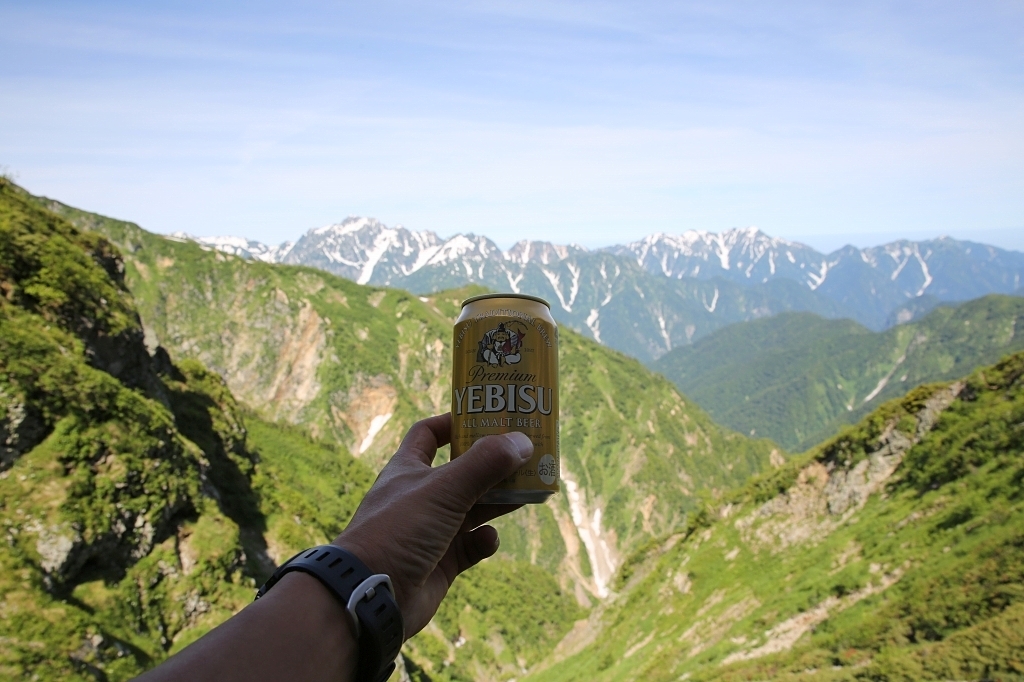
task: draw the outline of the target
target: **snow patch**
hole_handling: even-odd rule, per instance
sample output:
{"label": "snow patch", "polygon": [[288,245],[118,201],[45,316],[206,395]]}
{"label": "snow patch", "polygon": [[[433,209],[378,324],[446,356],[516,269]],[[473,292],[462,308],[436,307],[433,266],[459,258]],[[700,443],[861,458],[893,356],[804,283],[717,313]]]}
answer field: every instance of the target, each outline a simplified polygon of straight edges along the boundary
{"label": "snow patch", "polygon": [[719,258],[721,265],[724,270],[730,270],[730,265],[729,258],[730,254],[729,249],[726,245],[724,239],[723,240],[724,235],[714,235],[714,241],[718,248],[715,250],[716,254]]}
{"label": "snow patch", "polygon": [[602,509],[596,505],[591,513],[588,508],[583,491],[565,468],[563,462],[561,474],[566,490],[573,522],[587,552],[598,597],[604,598],[610,595],[609,585],[617,567],[617,563],[614,550],[609,546],[606,536],[601,527]]}
{"label": "snow patch", "polygon": [[394,242],[393,235],[382,232],[375,241],[374,245],[367,253],[367,259],[363,266],[359,276],[356,280],[357,284],[364,285],[370,281],[374,270],[377,264],[389,248]]}
{"label": "snow patch", "polygon": [[519,275],[514,278],[511,273],[506,270],[506,276],[508,280],[510,287],[514,293],[520,293],[519,282],[524,278],[524,273],[520,273]]}
{"label": "snow patch", "polygon": [[571,302],[567,304],[559,288],[560,283],[560,279],[558,275],[542,268],[542,272],[548,280],[552,287],[561,305],[566,312],[571,312]]}
{"label": "snow patch", "polygon": [[909,261],[912,255],[913,254],[907,254],[903,260],[898,266],[895,271],[891,275],[891,280],[895,281]]}
{"label": "snow patch", "polygon": [[371,421],[368,432],[358,448],[358,453],[363,454],[371,447],[376,436],[391,418],[393,413],[388,413],[375,416]]}
{"label": "snow patch", "polygon": [[440,249],[442,245],[436,245],[422,249],[417,256],[417,258],[411,266],[406,271],[403,267],[403,273],[409,275],[416,272],[425,266],[430,262]]}
{"label": "snow patch", "polygon": [[[657,315],[661,335],[665,342],[666,350],[671,352],[671,341],[668,331],[667,333],[666,322],[660,311]],[[716,298],[717,296],[717,288],[716,290]]]}
{"label": "snow patch", "polygon": [[820,271],[816,274],[812,272],[808,272],[808,278],[809,280],[808,285],[811,290],[816,290],[826,279],[829,267],[829,263],[823,260],[821,264]]}
{"label": "snow patch", "polygon": [[586,324],[593,334],[595,340],[599,343],[601,342],[599,328],[600,324],[599,319],[599,310],[595,308],[591,310],[586,320]]}
{"label": "snow patch", "polygon": [[719,299],[719,290],[716,285],[714,291],[713,298],[709,306],[706,299],[706,295],[702,293],[702,302],[706,310],[710,313],[714,313]]}
{"label": "snow patch", "polygon": [[897,361],[891,370],[879,381],[874,390],[863,399],[863,403],[867,403],[876,397],[885,387],[897,369],[906,359],[906,354],[904,353]]}
{"label": "snow patch", "polygon": [[248,259],[271,263],[281,262],[294,246],[293,242],[284,242],[278,246],[272,247],[255,240],[234,236],[197,237],[184,232],[177,231],[165,237],[178,242],[193,241],[205,249],[211,248],[217,251]]}
{"label": "snow patch", "polygon": [[925,291],[933,281],[933,277],[932,277],[925,261],[921,256],[917,247],[915,247],[914,254],[921,267],[922,273],[925,279],[923,284],[916,294],[917,297],[922,296]]}
{"label": "snow patch", "polygon": [[567,267],[572,275],[572,281],[570,288],[569,306],[565,309],[570,311],[579,290],[580,268],[571,263],[567,263]]}

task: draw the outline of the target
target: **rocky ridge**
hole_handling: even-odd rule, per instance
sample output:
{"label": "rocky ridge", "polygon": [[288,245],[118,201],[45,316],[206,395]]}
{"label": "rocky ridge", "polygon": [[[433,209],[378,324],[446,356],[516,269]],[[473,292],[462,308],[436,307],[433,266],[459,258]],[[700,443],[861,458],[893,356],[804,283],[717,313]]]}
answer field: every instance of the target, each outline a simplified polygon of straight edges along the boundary
{"label": "rocky ridge", "polygon": [[136,674],[173,648],[187,629],[206,626],[239,606],[258,572],[259,543],[243,538],[249,510],[242,501],[228,501],[229,490],[248,486],[254,462],[232,400],[220,381],[195,362],[175,365],[163,349],[147,352],[140,322],[123,280],[124,262],[109,240],[80,230],[36,206],[17,188],[6,182],[0,184],[0,336],[0,424],[5,425],[3,459],[0,469],[0,522],[7,545],[0,554],[0,677],[50,679],[84,676],[121,679]]}

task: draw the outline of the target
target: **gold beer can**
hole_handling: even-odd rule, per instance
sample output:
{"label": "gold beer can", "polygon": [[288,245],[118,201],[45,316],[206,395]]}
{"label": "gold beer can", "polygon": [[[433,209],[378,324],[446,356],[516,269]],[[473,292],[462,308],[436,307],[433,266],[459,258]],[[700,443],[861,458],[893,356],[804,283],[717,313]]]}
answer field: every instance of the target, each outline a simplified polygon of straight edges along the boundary
{"label": "gold beer can", "polygon": [[520,431],[532,439],[535,449],[531,460],[481,498],[480,503],[540,503],[559,490],[558,332],[547,302],[537,297],[517,294],[488,294],[470,298],[463,302],[461,313],[454,326],[453,353],[451,458],[461,456],[476,440],[489,435]]}

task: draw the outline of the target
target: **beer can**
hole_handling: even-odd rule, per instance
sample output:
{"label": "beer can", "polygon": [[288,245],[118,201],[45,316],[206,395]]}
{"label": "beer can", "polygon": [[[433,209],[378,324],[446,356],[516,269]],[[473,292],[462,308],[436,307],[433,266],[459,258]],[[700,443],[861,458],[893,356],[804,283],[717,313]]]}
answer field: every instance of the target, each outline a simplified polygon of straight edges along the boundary
{"label": "beer can", "polygon": [[559,490],[558,332],[547,302],[537,297],[517,294],[488,294],[470,298],[463,302],[461,313],[454,326],[453,350],[451,458],[461,456],[476,440],[489,435],[519,431],[530,437],[535,447],[532,459],[482,497],[480,503],[540,503]]}

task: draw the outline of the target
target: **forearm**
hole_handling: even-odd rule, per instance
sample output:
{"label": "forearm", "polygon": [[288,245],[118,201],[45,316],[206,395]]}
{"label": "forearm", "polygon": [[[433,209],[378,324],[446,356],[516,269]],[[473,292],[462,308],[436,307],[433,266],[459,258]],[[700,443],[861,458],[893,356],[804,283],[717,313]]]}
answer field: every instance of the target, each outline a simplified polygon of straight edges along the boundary
{"label": "forearm", "polygon": [[[393,591],[391,595],[366,595],[366,599],[395,599],[390,612],[375,610],[386,622],[361,621],[380,626],[364,630],[368,655],[363,664],[389,666],[393,655],[398,634],[413,635],[428,623],[457,575],[496,552],[499,543],[495,528],[483,524],[516,508],[511,505],[476,505],[482,495],[529,460],[534,446],[527,436],[516,432],[482,438],[457,459],[438,467],[431,466],[439,445],[449,443],[450,415],[441,415],[418,423],[410,430],[396,454],[375,481],[346,530],[334,543],[365,562],[367,571],[389,575]],[[255,682],[299,679],[312,682],[352,682],[359,662],[359,647],[344,604],[315,577],[301,572],[288,572],[261,598],[208,634],[140,679],[144,682],[195,681],[202,682]]]}
{"label": "forearm", "polygon": [[352,680],[357,660],[357,648],[353,630],[344,607],[316,578],[299,572],[288,574],[265,596],[157,668],[139,678],[139,682],[164,682],[172,680],[187,680],[219,682],[301,679],[311,682],[319,681],[344,682]]}

